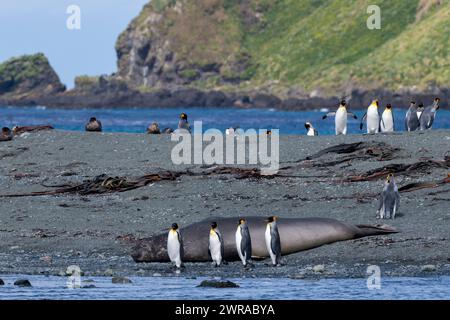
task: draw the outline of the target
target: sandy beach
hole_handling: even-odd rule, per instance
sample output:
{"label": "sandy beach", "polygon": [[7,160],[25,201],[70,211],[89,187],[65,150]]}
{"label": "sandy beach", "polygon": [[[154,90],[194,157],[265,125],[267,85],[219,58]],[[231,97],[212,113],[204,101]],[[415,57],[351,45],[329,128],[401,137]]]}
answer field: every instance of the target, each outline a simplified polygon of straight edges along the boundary
{"label": "sandy beach", "polygon": [[[450,130],[437,130],[424,133],[401,133],[371,136],[363,135],[306,137],[302,136],[280,136],[280,176],[269,178],[238,178],[235,174],[193,175],[184,174],[173,181],[161,181],[127,192],[85,196],[74,194],[47,196],[0,198],[0,274],[10,273],[63,275],[68,265],[79,265],[85,275],[174,275],[168,263],[135,263],[129,255],[134,240],[164,231],[175,221],[182,226],[208,217],[250,215],[289,217],[329,217],[353,224],[379,224],[376,214],[378,200],[385,178],[359,182],[345,182],[349,177],[392,164],[409,164],[431,160],[442,161],[446,152],[450,150]],[[401,194],[401,204],[397,219],[382,221],[401,230],[399,234],[371,237],[332,244],[284,257],[285,266],[272,268],[259,261],[253,270],[247,272],[236,262],[214,270],[209,263],[187,263],[183,274],[191,276],[318,277],[365,277],[367,265],[378,265],[385,276],[450,275],[450,184],[435,188],[428,188]],[[172,164],[170,156],[174,144],[168,135],[66,132],[53,130],[28,134],[0,144],[0,194],[26,193],[54,189],[42,186],[80,183],[99,175],[135,177],[162,170],[202,172],[209,169],[200,165],[178,166]],[[312,160],[302,160],[328,147],[362,141],[371,146],[396,148],[386,160],[374,156],[331,164],[346,155],[328,154]],[[447,177],[449,167],[429,167],[423,171],[397,175],[397,184],[401,187],[414,182],[438,181]]]}

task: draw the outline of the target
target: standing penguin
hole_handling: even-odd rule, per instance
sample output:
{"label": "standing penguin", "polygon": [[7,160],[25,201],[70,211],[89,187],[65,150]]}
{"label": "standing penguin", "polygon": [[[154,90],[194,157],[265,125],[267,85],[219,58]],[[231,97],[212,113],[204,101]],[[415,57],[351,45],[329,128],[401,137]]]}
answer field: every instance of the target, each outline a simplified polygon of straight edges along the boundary
{"label": "standing penguin", "polygon": [[374,134],[379,132],[380,122],[380,117],[378,108],[379,106],[379,101],[377,100],[373,100],[366,112],[361,120],[360,126],[360,130],[362,130],[364,120],[367,120],[367,133],[370,134]]}
{"label": "standing penguin", "polygon": [[420,130],[426,130],[431,129],[432,126],[436,115],[436,113],[439,108],[439,104],[440,100],[439,98],[435,98],[433,105],[426,107],[423,111],[419,119],[420,123]]}
{"label": "standing penguin", "polygon": [[[420,120],[420,118],[424,110],[424,104],[421,102],[420,102],[417,109],[416,114],[417,114],[417,118]],[[419,128],[420,126],[420,122],[419,123]]]}
{"label": "standing penguin", "polygon": [[178,123],[178,129],[184,129],[189,131],[190,133],[190,126],[188,121],[187,120],[188,118],[186,113],[181,113],[179,122]]}
{"label": "standing penguin", "polygon": [[179,269],[181,266],[184,253],[182,237],[178,227],[177,223],[173,223],[171,228],[169,231],[167,243],[167,251],[171,262],[175,264],[175,266]]}
{"label": "standing penguin", "polygon": [[406,114],[405,121],[405,130],[409,132],[414,131],[418,129],[420,125],[418,115],[418,110],[415,102],[411,100],[410,106]]}
{"label": "standing penguin", "polygon": [[236,240],[236,246],[238,254],[245,268],[248,264],[250,259],[251,259],[252,249],[251,239],[249,229],[245,220],[240,218],[238,225],[235,236]]}
{"label": "standing penguin", "polygon": [[394,117],[391,104],[387,104],[385,109],[383,113],[382,113],[380,126],[381,132],[394,132]]}
{"label": "standing penguin", "polygon": [[306,122],[305,125],[305,127],[307,131],[307,136],[318,136],[318,131],[314,128],[310,122]]}
{"label": "standing penguin", "polygon": [[345,100],[341,100],[340,104],[337,111],[328,113],[323,116],[322,119],[326,119],[329,116],[335,116],[335,131],[336,135],[346,135],[347,131],[347,116],[351,116],[355,119],[357,119],[357,116],[350,112],[347,112],[347,104]]}
{"label": "standing penguin", "polygon": [[266,246],[274,266],[279,266],[281,257],[281,245],[280,238],[277,225],[277,218],[274,216],[272,216],[267,219],[267,225],[265,235]]}
{"label": "standing penguin", "polygon": [[399,205],[400,197],[397,185],[395,183],[393,174],[388,174],[383,191],[380,198],[379,206],[377,212],[379,214],[379,218],[382,219],[389,218],[394,219],[397,209],[398,211]]}
{"label": "standing penguin", "polygon": [[209,251],[215,267],[219,267],[221,265],[223,257],[224,257],[224,246],[223,239],[219,230],[216,222],[212,222],[210,231],[209,240]]}

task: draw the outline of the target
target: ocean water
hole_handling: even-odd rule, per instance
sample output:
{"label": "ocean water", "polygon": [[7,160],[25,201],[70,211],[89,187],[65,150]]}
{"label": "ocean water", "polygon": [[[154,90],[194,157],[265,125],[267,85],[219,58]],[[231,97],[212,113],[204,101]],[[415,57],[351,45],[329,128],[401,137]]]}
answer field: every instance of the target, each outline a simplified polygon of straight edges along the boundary
{"label": "ocean water", "polygon": [[[368,290],[366,278],[352,279],[295,280],[286,278],[250,278],[228,279],[238,284],[240,288],[198,288],[197,286],[204,278],[166,277],[130,277],[132,284],[112,284],[110,277],[83,277],[82,280],[91,279],[95,282],[82,282],[82,286],[94,285],[95,288],[85,288],[71,289],[67,287],[67,277],[45,276],[2,275],[5,285],[0,287],[0,300],[29,299],[48,299],[52,300],[71,299],[88,299],[92,300],[105,299],[164,300],[253,300],[293,300],[316,299],[326,300],[331,299],[353,300],[416,299],[450,299],[450,276],[428,277],[408,277],[392,278],[386,277],[381,279],[381,288]],[[29,288],[21,288],[13,285],[14,280],[25,278],[29,280],[33,287]]]}
{"label": "ocean water", "polygon": [[[226,128],[238,126],[243,129],[280,129],[280,134],[305,134],[304,123],[309,120],[318,131],[320,135],[334,134],[334,117],[322,120],[325,110],[319,111],[281,111],[269,109],[206,108],[192,108],[184,109],[180,108],[150,109],[141,108],[87,109],[59,109],[40,107],[0,107],[0,126],[28,125],[51,124],[57,129],[79,131],[84,130],[84,125],[92,115],[102,121],[104,132],[118,132],[141,133],[153,122],[158,122],[161,129],[168,127],[176,128],[180,112],[187,112],[189,122],[200,120],[202,121],[203,130],[214,128],[224,131]],[[450,129],[450,110],[439,110],[433,128],[437,129],[442,128]],[[361,110],[355,112],[359,119],[355,120],[351,118],[348,119],[348,134],[365,133],[359,130],[360,119],[365,112]],[[397,131],[404,131],[404,123],[405,109],[393,111]]]}

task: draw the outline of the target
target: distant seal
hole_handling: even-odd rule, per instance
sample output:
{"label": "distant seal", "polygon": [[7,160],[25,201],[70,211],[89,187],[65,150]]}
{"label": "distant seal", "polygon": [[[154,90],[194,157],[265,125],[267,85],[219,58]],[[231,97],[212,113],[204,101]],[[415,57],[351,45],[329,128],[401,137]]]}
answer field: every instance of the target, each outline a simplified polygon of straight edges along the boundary
{"label": "distant seal", "polygon": [[101,132],[102,130],[102,126],[101,122],[94,117],[91,117],[85,127],[85,130],[89,132]]}
{"label": "distant seal", "polygon": [[409,132],[412,131],[416,131],[419,127],[420,126],[419,119],[417,113],[417,107],[415,102],[411,100],[410,106],[406,114],[405,121],[405,130]]}
{"label": "distant seal", "polygon": [[346,100],[341,100],[340,104],[336,112],[330,112],[326,114],[322,117],[323,120],[330,116],[335,116],[335,131],[336,135],[346,135],[347,131],[347,116],[351,116],[355,119],[357,119],[357,116],[352,113],[347,111],[347,104]]}
{"label": "distant seal", "polygon": [[380,126],[381,132],[394,132],[394,124],[395,122],[391,104],[387,104],[385,109],[382,114]]}
{"label": "distant seal", "polygon": [[273,265],[276,266],[280,265],[281,253],[282,255],[281,248],[281,243],[277,225],[277,217],[272,216],[267,219],[267,224],[265,234],[265,239],[267,250],[269,253]]}
{"label": "distant seal", "polygon": [[181,234],[177,223],[173,223],[168,235],[167,240],[167,252],[171,262],[173,262],[178,269],[181,267],[183,258],[183,242]]}
{"label": "distant seal", "polygon": [[189,131],[190,133],[190,126],[188,121],[188,117],[186,113],[181,113],[179,122],[178,123],[178,129],[184,129]]}
{"label": "distant seal", "polygon": [[252,256],[252,245],[250,233],[245,219],[241,218],[239,221],[235,235],[236,250],[240,259],[245,267],[247,266]]}
{"label": "distant seal", "polygon": [[54,128],[53,126],[49,125],[38,125],[36,126],[17,126],[13,127],[12,131],[14,135],[19,135],[26,132],[31,132],[47,130],[53,130]]}
{"label": "distant seal", "polygon": [[380,198],[379,206],[377,212],[379,214],[379,218],[382,219],[389,218],[394,219],[399,206],[400,197],[397,185],[395,183],[393,174],[388,174],[383,191]]}
{"label": "distant seal", "polygon": [[209,251],[215,267],[219,267],[221,264],[223,259],[224,253],[224,246],[222,237],[220,232],[218,228],[217,222],[212,222],[209,237]]}
{"label": "distant seal", "polygon": [[161,133],[158,123],[154,122],[148,127],[147,132],[149,134],[159,134]]}
{"label": "distant seal", "polygon": [[440,99],[439,98],[435,98],[433,105],[426,107],[423,111],[419,119],[420,125],[420,130],[427,130],[432,128],[433,123],[435,119],[436,113],[439,108]]}
{"label": "distant seal", "polygon": [[[397,233],[397,230],[388,226],[350,225],[333,219],[321,218],[284,218],[279,220],[277,224],[281,242],[281,255],[286,255],[318,247],[326,244],[369,236]],[[214,217],[187,226],[182,229],[184,244],[184,261],[199,262],[211,261],[208,252],[208,238],[211,222],[215,221],[220,225],[224,246],[224,259],[228,261],[240,261],[236,243],[236,217],[224,218]],[[163,233],[140,240],[130,253],[135,262],[168,262],[169,258],[166,245],[167,235]],[[265,243],[266,220],[262,217],[243,217],[250,231],[250,235],[252,258],[257,259],[263,259],[270,256]]]}
{"label": "distant seal", "polygon": [[379,100],[373,100],[372,102],[367,109],[366,113],[362,117],[360,125],[360,128],[362,131],[364,119],[368,123],[366,124],[367,128],[367,134],[374,134],[379,132],[380,126],[379,104]]}
{"label": "distant seal", "polygon": [[307,136],[318,136],[318,131],[314,128],[310,122],[306,122],[305,125],[305,127],[307,131]]}
{"label": "distant seal", "polygon": [[11,130],[7,127],[3,127],[0,134],[0,141],[11,141],[13,139],[13,135]]}

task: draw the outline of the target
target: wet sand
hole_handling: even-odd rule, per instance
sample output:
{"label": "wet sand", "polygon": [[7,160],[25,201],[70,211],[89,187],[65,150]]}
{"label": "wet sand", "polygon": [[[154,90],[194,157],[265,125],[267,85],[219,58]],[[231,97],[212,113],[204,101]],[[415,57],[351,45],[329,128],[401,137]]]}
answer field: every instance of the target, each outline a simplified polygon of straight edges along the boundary
{"label": "wet sand", "polygon": [[[184,175],[174,181],[165,181],[127,192],[85,196],[69,195],[10,198],[0,198],[0,274],[10,273],[63,275],[68,265],[79,265],[85,275],[174,275],[168,263],[135,263],[129,255],[132,242],[126,239],[147,237],[165,230],[174,222],[184,225],[212,216],[275,215],[281,217],[328,217],[354,224],[378,224],[376,210],[384,179],[367,182],[342,182],[343,177],[394,163],[412,163],[429,159],[442,160],[446,151],[450,151],[450,130],[370,136],[364,135],[306,137],[302,136],[280,136],[280,166],[292,166],[294,162],[333,145],[362,141],[373,143],[382,142],[400,149],[390,161],[380,161],[375,158],[345,162],[337,165],[318,168],[302,161],[281,173],[289,177],[276,177],[272,179],[238,179],[233,175],[192,176]],[[450,184],[437,188],[420,190],[402,194],[398,219],[382,221],[399,229],[401,233],[336,243],[285,257],[285,266],[275,268],[265,265],[268,261],[256,263],[253,270],[244,270],[238,262],[219,268],[212,268],[210,263],[187,263],[183,273],[188,276],[305,277],[365,277],[367,265],[379,265],[384,276],[450,275]],[[160,135],[50,131],[28,134],[0,144],[0,194],[49,190],[41,184],[51,185],[77,183],[101,174],[135,177],[165,169],[181,171],[188,167],[195,172],[206,170],[200,166],[175,166],[170,159],[171,150],[175,143],[170,141],[170,136]],[[397,176],[397,183],[400,187],[413,182],[445,179],[449,170],[444,168],[433,168],[424,173]],[[330,161],[341,155],[325,155],[319,161]]]}

